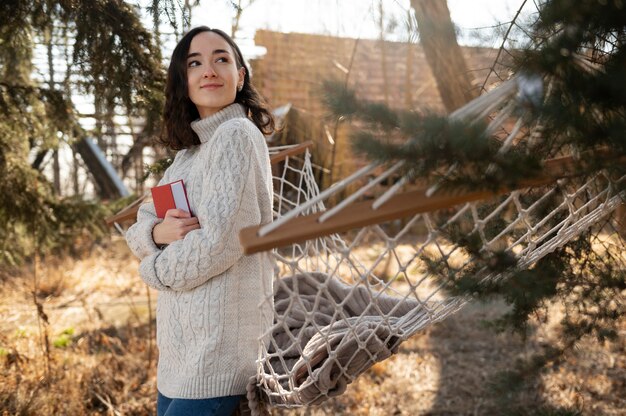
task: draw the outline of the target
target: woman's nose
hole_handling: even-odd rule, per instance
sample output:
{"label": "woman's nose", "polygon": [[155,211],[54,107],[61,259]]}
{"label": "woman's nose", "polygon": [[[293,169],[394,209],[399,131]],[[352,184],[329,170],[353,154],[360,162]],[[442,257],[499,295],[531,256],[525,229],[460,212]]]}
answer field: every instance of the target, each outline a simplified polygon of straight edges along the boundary
{"label": "woman's nose", "polygon": [[209,78],[217,75],[212,65],[211,66],[210,64],[206,66],[206,69],[203,75],[204,78]]}

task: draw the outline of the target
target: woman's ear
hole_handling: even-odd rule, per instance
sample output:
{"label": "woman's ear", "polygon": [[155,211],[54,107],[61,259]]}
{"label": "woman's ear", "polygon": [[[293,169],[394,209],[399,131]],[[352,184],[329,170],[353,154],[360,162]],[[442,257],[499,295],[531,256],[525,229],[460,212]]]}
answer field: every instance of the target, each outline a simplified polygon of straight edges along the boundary
{"label": "woman's ear", "polygon": [[239,85],[243,85],[245,79],[245,75],[246,71],[244,67],[242,66],[243,67],[239,68],[239,79],[238,83]]}

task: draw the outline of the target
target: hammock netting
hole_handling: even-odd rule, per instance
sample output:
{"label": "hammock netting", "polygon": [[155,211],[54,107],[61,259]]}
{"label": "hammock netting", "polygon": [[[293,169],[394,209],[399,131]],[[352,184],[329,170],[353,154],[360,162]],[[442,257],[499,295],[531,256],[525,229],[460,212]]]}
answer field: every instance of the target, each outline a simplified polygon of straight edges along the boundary
{"label": "hammock netting", "polygon": [[[450,282],[469,276],[481,285],[499,282],[537,264],[541,259],[585,234],[597,248],[593,253],[601,258],[607,251],[623,267],[626,263],[624,240],[614,229],[615,209],[624,203],[624,178],[607,169],[591,169],[585,173],[568,170],[586,157],[577,148],[543,136],[542,119],[533,119],[529,108],[551,96],[551,80],[525,74],[511,75],[499,54],[483,86],[483,94],[448,116],[450,120],[468,123],[488,121],[485,134],[496,139],[501,157],[512,151],[527,154],[538,147],[529,144],[545,140],[551,144],[541,157],[552,170],[540,179],[513,188],[487,192],[468,192],[459,196],[445,196],[443,181],[416,185],[402,174],[403,161],[388,168],[371,163],[320,193],[310,151],[292,151],[299,146],[270,147],[274,184],[274,222],[255,229],[253,234],[239,234],[246,253],[262,251],[275,262],[273,290],[266,288],[260,306],[262,321],[273,323],[259,340],[257,374],[249,380],[247,399],[252,415],[264,414],[267,407],[294,407],[316,405],[343,393],[351,382],[377,362],[388,358],[412,335],[460,310],[472,297],[468,295],[454,295]],[[590,73],[603,70],[600,64],[579,55],[572,62]],[[507,258],[507,268],[488,267],[489,258]],[[411,206],[406,209],[388,210],[400,201]],[[443,177],[463,168],[453,163]],[[487,90],[486,83],[495,76],[497,87]],[[328,198],[341,201],[327,209]],[[335,221],[352,226],[327,226]],[[411,194],[416,198],[396,198]],[[346,196],[346,189],[357,190]]]}
{"label": "hammock netting", "polygon": [[[446,284],[447,279],[470,274],[481,283],[503,280],[515,270],[530,267],[546,255],[590,229],[601,239],[620,239],[605,228],[615,208],[624,201],[618,186],[624,178],[616,178],[602,170],[590,175],[571,175],[534,186],[510,190],[488,198],[469,200],[435,209],[419,208],[411,215],[342,232],[325,235],[265,251],[276,262],[273,292],[263,300],[274,315],[265,318],[274,324],[259,342],[258,374],[249,384],[248,397],[253,414],[258,414],[264,406],[293,407],[318,404],[345,391],[348,384],[373,365],[396,352],[400,344],[417,332],[459,310],[472,297],[451,295]],[[259,235],[270,235],[277,230],[299,231],[294,223],[298,218],[327,212],[322,222],[341,212],[351,212],[352,202],[377,193],[372,205],[380,209],[409,182],[401,177],[390,190],[379,184],[393,175],[397,166],[386,171],[372,164],[320,194],[309,155],[307,151],[297,157],[290,157],[274,168],[276,222],[260,228]],[[536,140],[541,124],[516,116],[527,94],[535,94],[524,89],[537,84],[537,80],[516,77],[475,100],[450,116],[464,121],[492,116],[488,130],[494,132],[509,127],[501,139],[501,151],[505,152],[526,140]],[[510,267],[496,273],[476,261],[496,253],[510,257]],[[324,200],[357,183],[359,189],[330,212],[324,207]],[[475,253],[459,242],[460,236],[481,248]],[[425,198],[438,194],[438,184],[429,184]],[[549,157],[575,154],[575,149],[563,148]]]}

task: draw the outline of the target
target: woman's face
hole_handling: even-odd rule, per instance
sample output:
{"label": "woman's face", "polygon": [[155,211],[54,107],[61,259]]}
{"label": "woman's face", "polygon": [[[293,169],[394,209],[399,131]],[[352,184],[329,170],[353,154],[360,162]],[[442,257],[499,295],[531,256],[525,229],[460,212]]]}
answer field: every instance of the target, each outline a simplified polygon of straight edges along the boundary
{"label": "woman's face", "polygon": [[213,32],[201,32],[193,38],[190,45],[186,64],[187,66],[188,96],[196,106],[201,118],[208,117],[234,102],[238,85],[244,82],[244,68],[237,69],[237,64],[235,53],[225,39]]}

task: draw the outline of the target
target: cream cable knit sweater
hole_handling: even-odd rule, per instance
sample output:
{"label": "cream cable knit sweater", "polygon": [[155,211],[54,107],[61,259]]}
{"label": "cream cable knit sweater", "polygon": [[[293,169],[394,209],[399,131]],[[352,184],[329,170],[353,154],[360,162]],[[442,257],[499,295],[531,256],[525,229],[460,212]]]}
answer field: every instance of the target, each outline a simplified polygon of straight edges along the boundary
{"label": "cream cable knit sweater", "polygon": [[239,244],[238,233],[241,228],[271,222],[273,201],[271,170],[268,151],[263,135],[246,116],[245,108],[238,104],[232,104],[214,115],[192,123],[192,127],[199,137],[202,144],[178,152],[173,163],[166,171],[160,184],[184,179],[192,212],[198,217],[201,228],[160,250],[152,239],[152,228],[159,222],[152,203],[143,204],[138,211],[137,221],[126,233],[127,244],[141,260],[140,275],[148,285],[160,291],[157,304],[157,342],[159,349],[157,388],[166,397],[196,399],[245,394],[247,380],[256,373],[255,361],[258,357],[258,339],[270,325],[271,311],[259,311],[262,299],[272,293],[272,264],[265,254],[244,256]]}

